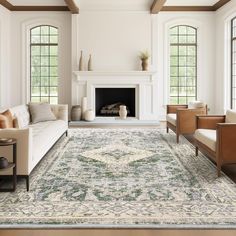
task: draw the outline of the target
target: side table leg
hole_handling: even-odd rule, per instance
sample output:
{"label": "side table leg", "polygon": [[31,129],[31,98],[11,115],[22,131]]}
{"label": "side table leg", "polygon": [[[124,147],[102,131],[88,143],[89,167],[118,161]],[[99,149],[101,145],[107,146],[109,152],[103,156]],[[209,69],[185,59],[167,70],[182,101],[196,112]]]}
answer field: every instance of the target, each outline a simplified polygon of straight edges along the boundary
{"label": "side table leg", "polygon": [[29,190],[29,175],[27,175],[26,178],[26,183],[27,193]]}
{"label": "side table leg", "polygon": [[16,158],[17,152],[17,146],[16,142],[13,146],[13,162],[15,165],[15,167],[13,169],[13,191],[17,190],[16,189],[17,181],[17,162]]}

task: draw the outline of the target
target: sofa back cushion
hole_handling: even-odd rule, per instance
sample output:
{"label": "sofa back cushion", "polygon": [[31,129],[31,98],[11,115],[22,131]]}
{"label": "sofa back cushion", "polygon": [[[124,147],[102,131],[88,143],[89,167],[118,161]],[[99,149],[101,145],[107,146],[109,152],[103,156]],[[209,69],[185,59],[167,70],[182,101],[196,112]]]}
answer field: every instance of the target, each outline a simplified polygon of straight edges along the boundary
{"label": "sofa back cushion", "polygon": [[36,123],[46,121],[51,121],[56,120],[56,116],[52,112],[50,104],[46,103],[30,103],[29,105],[29,109],[31,117],[31,119],[33,124]]}
{"label": "sofa back cushion", "polygon": [[205,107],[205,104],[203,102],[199,101],[191,101],[193,102],[189,102],[188,107],[190,109],[194,109],[201,108]]}
{"label": "sofa back cushion", "polygon": [[226,123],[236,123],[236,110],[227,110],[226,115]]}
{"label": "sofa back cushion", "polygon": [[18,126],[17,128],[24,128],[28,126],[30,122],[30,116],[29,112],[28,107],[27,105],[21,105],[14,107],[10,109],[12,114],[17,120]]}
{"label": "sofa back cushion", "polygon": [[2,113],[0,113],[0,129],[11,128],[13,128],[13,117],[11,112],[9,111],[11,110],[7,110]]}

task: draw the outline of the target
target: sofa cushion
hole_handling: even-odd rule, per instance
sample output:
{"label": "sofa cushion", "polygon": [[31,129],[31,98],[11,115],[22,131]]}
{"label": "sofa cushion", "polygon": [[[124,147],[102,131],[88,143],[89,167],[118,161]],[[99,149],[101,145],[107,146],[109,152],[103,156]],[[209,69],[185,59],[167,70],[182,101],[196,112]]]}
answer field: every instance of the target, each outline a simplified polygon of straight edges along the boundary
{"label": "sofa cushion", "polygon": [[51,109],[50,104],[46,103],[30,103],[29,105],[29,109],[33,125],[34,124],[39,122],[48,121],[52,121],[56,120],[56,118]]}
{"label": "sofa cushion", "polygon": [[56,142],[61,135],[67,130],[67,122],[66,122],[62,120],[57,120],[55,121],[51,121],[41,122],[34,124],[30,124],[29,127],[32,128],[33,136],[33,161],[37,161],[44,156],[54,142]]}
{"label": "sofa cushion", "polygon": [[18,128],[24,128],[28,126],[30,122],[30,117],[28,107],[27,105],[19,105],[21,106],[17,106],[10,109],[12,114],[13,114],[13,116],[17,118]]}
{"label": "sofa cushion", "polygon": [[211,150],[215,152],[216,150],[216,130],[206,129],[197,129],[195,132],[194,136],[196,140],[197,140],[205,145],[211,149]]}
{"label": "sofa cushion", "polygon": [[226,123],[236,123],[236,110],[227,110],[226,115]]}
{"label": "sofa cushion", "polygon": [[189,102],[188,107],[190,109],[202,108],[206,105],[202,102],[200,101],[191,101],[193,102]]}
{"label": "sofa cushion", "polygon": [[166,119],[168,122],[175,126],[176,126],[176,114],[172,113],[168,113],[170,114],[167,114]]}
{"label": "sofa cushion", "polygon": [[11,128],[13,128],[13,117],[11,112],[9,111],[11,110],[7,110],[2,113],[0,113],[0,129]]}

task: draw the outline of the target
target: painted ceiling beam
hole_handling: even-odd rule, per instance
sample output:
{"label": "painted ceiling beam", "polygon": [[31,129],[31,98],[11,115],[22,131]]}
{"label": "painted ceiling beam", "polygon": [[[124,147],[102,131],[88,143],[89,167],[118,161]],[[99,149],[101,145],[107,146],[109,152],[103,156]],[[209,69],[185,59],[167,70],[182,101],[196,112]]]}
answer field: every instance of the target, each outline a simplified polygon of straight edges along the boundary
{"label": "painted ceiling beam", "polygon": [[79,8],[75,2],[74,0],[64,0],[67,6],[73,15],[74,14],[79,14]]}
{"label": "painted ceiling beam", "polygon": [[154,0],[154,1],[151,7],[151,14],[156,14],[160,12],[164,5],[166,1],[167,0]]}

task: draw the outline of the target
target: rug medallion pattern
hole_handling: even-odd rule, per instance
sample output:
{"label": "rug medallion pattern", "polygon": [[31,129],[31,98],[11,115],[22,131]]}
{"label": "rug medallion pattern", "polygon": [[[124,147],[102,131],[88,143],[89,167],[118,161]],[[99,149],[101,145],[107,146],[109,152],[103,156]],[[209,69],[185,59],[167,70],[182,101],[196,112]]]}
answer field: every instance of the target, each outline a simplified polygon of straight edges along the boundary
{"label": "rug medallion pattern", "polygon": [[224,173],[221,178],[217,178],[215,165],[210,162],[206,157],[201,154],[196,158],[194,148],[182,137],[179,146],[175,142],[175,134],[167,134],[162,129],[71,129],[68,137],[63,137],[45,157],[32,173],[30,191],[26,192],[24,180],[19,181],[16,193],[0,193],[0,227],[6,225],[46,225],[51,226],[56,225],[79,226],[139,226],[152,227],[171,226],[175,227],[182,226],[199,226],[210,227],[215,226],[230,227],[236,224],[236,186]]}

